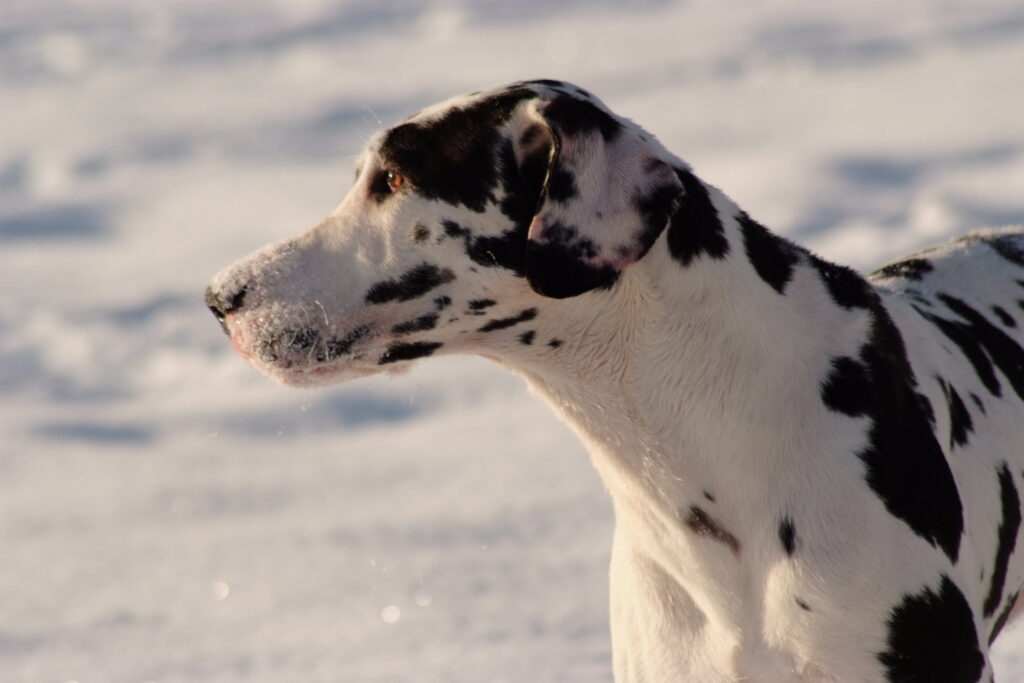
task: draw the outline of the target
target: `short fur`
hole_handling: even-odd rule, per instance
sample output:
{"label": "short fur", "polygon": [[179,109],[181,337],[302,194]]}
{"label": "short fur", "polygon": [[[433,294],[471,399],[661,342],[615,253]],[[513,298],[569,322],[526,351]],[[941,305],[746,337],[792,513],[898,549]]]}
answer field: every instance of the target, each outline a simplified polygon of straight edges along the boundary
{"label": "short fur", "polygon": [[238,350],[271,377],[295,385],[323,384],[407,366],[419,358],[445,353],[475,353],[496,360],[528,381],[584,439],[614,502],[616,517],[611,573],[611,613],[615,677],[619,683],[689,681],[971,683],[992,678],[988,647],[1013,614],[1024,580],[1019,540],[1024,469],[1024,230],[981,231],[862,276],[772,234],[638,127],[574,85],[534,80],[460,97],[426,110],[372,138],[358,163],[356,184],[325,221],[297,238],[265,248],[217,275],[206,298]]}

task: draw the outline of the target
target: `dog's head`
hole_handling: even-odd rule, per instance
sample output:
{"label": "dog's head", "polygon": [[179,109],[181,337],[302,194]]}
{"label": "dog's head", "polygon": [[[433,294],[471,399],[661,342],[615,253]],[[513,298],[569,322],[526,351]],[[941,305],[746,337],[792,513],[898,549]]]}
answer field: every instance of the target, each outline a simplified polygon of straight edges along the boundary
{"label": "dog's head", "polygon": [[666,226],[683,190],[664,150],[637,127],[611,113],[596,98],[569,84],[536,80],[457,98],[429,108],[372,138],[357,163],[355,183],[338,208],[321,223],[294,239],[265,247],[216,275],[205,297],[238,351],[264,372],[286,383],[305,385],[339,381],[397,367],[436,352],[493,352],[504,343],[532,344],[530,329],[552,299],[597,295],[614,286],[624,268],[643,257]]}

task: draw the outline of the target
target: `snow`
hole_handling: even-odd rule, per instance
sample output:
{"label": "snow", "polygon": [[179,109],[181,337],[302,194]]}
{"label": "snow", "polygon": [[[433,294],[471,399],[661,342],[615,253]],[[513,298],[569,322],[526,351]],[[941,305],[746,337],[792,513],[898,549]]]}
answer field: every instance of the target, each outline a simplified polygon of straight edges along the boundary
{"label": "snow", "polygon": [[[352,180],[352,160],[368,134],[426,104],[483,86],[521,78],[552,77],[576,81],[649,129],[760,220],[833,259],[863,268],[976,226],[1024,221],[1024,7],[1013,0],[800,3],[796,2],[465,0],[179,0],[171,4],[122,0],[6,0],[0,19],[0,457],[0,679],[5,682],[364,681],[610,682],[606,587],[611,508],[580,444],[517,380],[479,358],[434,359],[401,378],[374,378],[311,393],[281,388],[254,374],[232,351],[201,300],[211,274],[257,246],[295,234],[331,210]],[[994,653],[1001,681],[1024,680],[1024,628],[1006,634]]]}

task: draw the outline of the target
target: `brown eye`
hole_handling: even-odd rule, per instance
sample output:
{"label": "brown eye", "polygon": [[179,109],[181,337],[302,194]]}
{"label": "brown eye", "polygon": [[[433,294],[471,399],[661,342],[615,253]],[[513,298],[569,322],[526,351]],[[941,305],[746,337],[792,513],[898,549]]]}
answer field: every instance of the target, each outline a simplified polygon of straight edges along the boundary
{"label": "brown eye", "polygon": [[404,177],[400,174],[393,171],[386,171],[386,177],[387,185],[392,192],[397,192],[404,185],[405,181]]}

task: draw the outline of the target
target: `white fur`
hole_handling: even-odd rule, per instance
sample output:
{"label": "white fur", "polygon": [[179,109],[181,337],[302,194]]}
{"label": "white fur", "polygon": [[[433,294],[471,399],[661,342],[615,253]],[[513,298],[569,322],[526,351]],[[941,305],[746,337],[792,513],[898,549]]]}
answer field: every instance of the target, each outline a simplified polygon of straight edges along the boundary
{"label": "white fur", "polygon": [[[213,291],[249,290],[244,307],[226,316],[234,344],[267,374],[294,385],[322,384],[409,365],[405,362],[378,365],[397,323],[431,313],[436,295],[453,298],[434,329],[401,337],[445,344],[437,353],[475,353],[491,358],[518,374],[574,428],[585,443],[614,503],[616,521],[611,570],[611,616],[615,675],[618,683],[887,681],[877,654],[887,649],[885,625],[900,598],[934,585],[939,571],[955,579],[972,606],[983,652],[989,627],[979,614],[987,583],[978,579],[982,565],[991,569],[1000,510],[994,467],[1006,460],[1018,479],[1024,459],[1024,410],[1004,379],[1002,399],[991,399],[963,355],[913,310],[903,280],[881,281],[882,297],[906,344],[919,389],[936,409],[936,430],[944,447],[950,424],[937,373],[963,391],[985,396],[986,414],[970,406],[975,429],[966,448],[948,455],[964,505],[966,531],[956,565],[891,514],[864,481],[864,465],[855,455],[865,444],[869,418],[855,418],[827,409],[820,388],[835,356],[856,356],[871,322],[864,310],[838,308],[803,252],[783,295],[766,286],[745,257],[735,204],[711,188],[731,251],[725,259],[699,257],[684,268],[670,255],[664,232],[646,255],[623,271],[614,287],[560,300],[541,296],[506,269],[473,266],[458,239],[443,238],[436,226],[444,219],[496,234],[509,222],[492,204],[484,214],[408,193],[377,205],[366,197],[382,135],[368,144],[361,176],[337,210],[305,235],[258,252],[216,276]],[[1010,265],[980,243],[928,254],[937,268],[918,289],[950,289],[963,298],[1018,310]],[[268,359],[259,349],[289,329],[315,328],[322,337],[339,336],[360,325],[368,329],[349,352],[323,362],[297,354]],[[368,305],[363,296],[373,283],[397,277],[424,262],[451,269],[456,279],[412,300]],[[686,509],[697,503],[742,544],[740,550],[698,533],[685,523]],[[798,554],[789,559],[780,547],[778,524],[782,516],[797,520]],[[537,319],[496,332],[479,332],[482,323],[537,308]],[[644,152],[678,168],[686,165],[650,139]],[[1005,580],[1007,595],[1024,582],[1021,563],[1014,561]],[[523,112],[505,124],[510,135],[518,135],[536,114]],[[495,299],[484,316],[468,314],[467,299]],[[435,117],[475,99],[463,97],[420,116]],[[430,226],[432,236],[421,244],[409,238],[416,224]],[[528,329],[536,333],[530,345],[517,338]],[[813,605],[813,612],[799,608],[794,597]]]}

